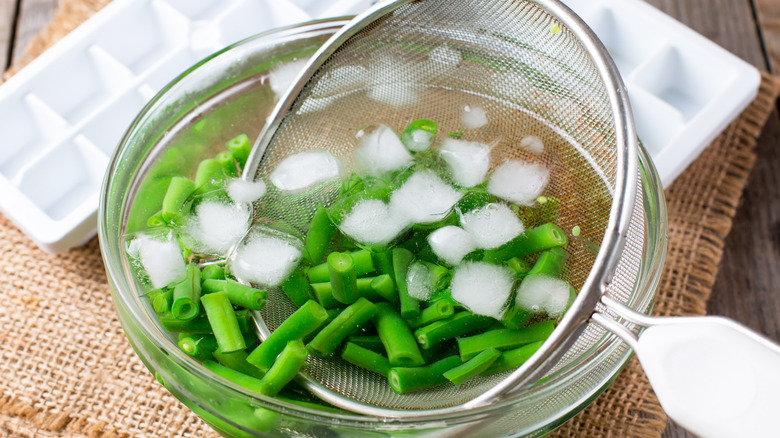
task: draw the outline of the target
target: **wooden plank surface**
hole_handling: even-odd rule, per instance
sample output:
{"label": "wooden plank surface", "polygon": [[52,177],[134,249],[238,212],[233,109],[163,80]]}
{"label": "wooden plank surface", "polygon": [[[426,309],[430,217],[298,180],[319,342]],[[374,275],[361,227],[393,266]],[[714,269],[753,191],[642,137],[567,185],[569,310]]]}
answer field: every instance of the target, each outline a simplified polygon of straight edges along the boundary
{"label": "wooden plank surface", "polygon": [[[60,1],[61,0],[20,0],[18,18],[15,36],[14,34],[11,62],[11,66],[17,60],[21,58],[25,55],[25,48],[32,38],[39,33],[42,28],[50,21]],[[0,0],[2,2],[7,0]]]}
{"label": "wooden plank surface", "polygon": [[13,37],[13,27],[15,16],[16,5],[16,0],[0,0],[0,70],[5,71],[9,64],[9,57],[12,45]]}

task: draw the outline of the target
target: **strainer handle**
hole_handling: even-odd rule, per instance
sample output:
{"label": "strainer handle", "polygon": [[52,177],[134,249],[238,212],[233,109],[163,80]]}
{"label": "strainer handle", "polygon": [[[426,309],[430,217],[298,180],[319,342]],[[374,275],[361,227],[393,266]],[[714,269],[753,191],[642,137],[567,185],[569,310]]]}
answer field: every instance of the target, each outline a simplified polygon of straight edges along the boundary
{"label": "strainer handle", "polygon": [[697,435],[704,437],[731,437],[740,436],[763,437],[778,436],[780,432],[780,346],[739,324],[726,318],[713,316],[652,318],[643,315],[640,325],[648,326],[638,338],[627,339],[613,327],[606,327],[628,342],[635,351],[662,406],[670,418]]}

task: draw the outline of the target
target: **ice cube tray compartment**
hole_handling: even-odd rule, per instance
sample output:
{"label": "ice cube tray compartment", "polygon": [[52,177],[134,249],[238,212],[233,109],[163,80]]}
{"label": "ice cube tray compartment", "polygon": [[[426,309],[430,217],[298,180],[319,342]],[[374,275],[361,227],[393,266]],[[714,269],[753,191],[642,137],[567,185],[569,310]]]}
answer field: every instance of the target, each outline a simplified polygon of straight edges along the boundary
{"label": "ice cube tray compartment", "polygon": [[[115,0],[0,87],[0,210],[45,250],[57,254],[95,235],[98,194],[107,162],[129,124],[146,102],[169,81],[207,55],[251,35],[277,27],[318,18],[357,14],[377,0]],[[613,56],[628,86],[640,137],[651,152],[664,184],[669,183],[695,156],[755,96],[760,78],[754,69],[677,22],[639,0],[563,0],[595,30]]]}

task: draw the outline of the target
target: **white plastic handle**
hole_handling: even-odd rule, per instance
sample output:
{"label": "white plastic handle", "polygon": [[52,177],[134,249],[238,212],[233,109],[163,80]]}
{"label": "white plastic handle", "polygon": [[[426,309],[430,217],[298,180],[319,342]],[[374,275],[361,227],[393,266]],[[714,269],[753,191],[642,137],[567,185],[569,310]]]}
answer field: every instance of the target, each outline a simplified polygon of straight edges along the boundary
{"label": "white plastic handle", "polygon": [[702,437],[780,437],[780,347],[735,322],[719,317],[681,317],[677,318],[664,318],[664,323],[648,327],[640,336],[635,350],[663,408],[672,419],[690,431]]}

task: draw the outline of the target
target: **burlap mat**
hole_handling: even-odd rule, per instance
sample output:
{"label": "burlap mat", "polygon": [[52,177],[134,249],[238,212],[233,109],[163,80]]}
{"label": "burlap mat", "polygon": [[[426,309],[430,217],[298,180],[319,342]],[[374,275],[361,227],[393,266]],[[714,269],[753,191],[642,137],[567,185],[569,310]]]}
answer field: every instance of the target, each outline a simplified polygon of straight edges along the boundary
{"label": "burlap mat", "polygon": [[[123,334],[113,308],[96,238],[84,246],[55,257],[44,253],[6,219],[0,215],[0,252],[4,258],[0,272],[0,435],[15,437],[78,437],[89,436],[156,437],[200,437],[217,435],[202,421],[155,382],[133,352]],[[735,211],[755,158],[754,146],[780,91],[780,80],[765,75],[758,98],[666,192],[669,212],[669,250],[655,313],[662,315],[704,314],[722,252],[723,242],[730,229]],[[554,433],[555,437],[660,437],[667,421],[635,357],[614,383],[594,403]],[[35,57],[110,0],[64,0],[49,27],[30,44],[28,60]]]}

